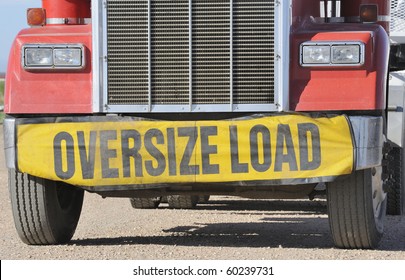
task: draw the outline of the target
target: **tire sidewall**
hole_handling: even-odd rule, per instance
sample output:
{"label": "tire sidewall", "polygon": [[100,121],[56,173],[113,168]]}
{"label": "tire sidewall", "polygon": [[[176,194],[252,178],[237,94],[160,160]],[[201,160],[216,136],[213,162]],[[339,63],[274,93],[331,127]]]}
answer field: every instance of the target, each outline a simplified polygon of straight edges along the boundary
{"label": "tire sidewall", "polygon": [[[64,243],[69,241],[72,237],[76,229],[81,212],[84,193],[82,190],[67,186],[63,183],[40,179],[43,180],[45,201],[47,202],[47,206],[43,209],[48,221],[54,221],[49,225],[53,234],[56,243]],[[71,198],[68,205],[62,206],[58,194],[58,188],[72,188],[69,190]]]}

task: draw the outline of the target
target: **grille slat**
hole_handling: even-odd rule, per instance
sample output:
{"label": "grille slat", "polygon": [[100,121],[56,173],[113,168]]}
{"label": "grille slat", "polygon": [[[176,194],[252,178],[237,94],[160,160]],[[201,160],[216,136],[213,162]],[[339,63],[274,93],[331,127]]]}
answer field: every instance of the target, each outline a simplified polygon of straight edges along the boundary
{"label": "grille slat", "polygon": [[[151,105],[246,104],[274,104],[274,36],[275,22],[274,0],[263,1],[221,0],[107,0],[107,39],[107,104],[112,105]],[[223,110],[229,110],[230,106],[225,106]]]}
{"label": "grille slat", "polygon": [[390,32],[401,32],[403,33],[405,29],[405,2],[401,0],[391,0],[391,17],[390,28]]}

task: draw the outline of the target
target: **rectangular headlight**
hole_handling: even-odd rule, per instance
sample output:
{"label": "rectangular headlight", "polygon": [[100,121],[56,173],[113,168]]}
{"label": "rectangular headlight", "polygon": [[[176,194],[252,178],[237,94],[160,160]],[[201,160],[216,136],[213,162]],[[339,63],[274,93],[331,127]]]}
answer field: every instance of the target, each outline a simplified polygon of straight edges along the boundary
{"label": "rectangular headlight", "polygon": [[53,65],[53,52],[51,48],[29,48],[25,49],[25,65],[29,67],[49,67]]}
{"label": "rectangular headlight", "polygon": [[330,48],[329,46],[319,45],[306,45],[308,46],[303,46],[302,57],[302,62],[305,64],[329,64],[330,62]]}
{"label": "rectangular headlight", "polygon": [[360,45],[335,45],[331,47],[332,53],[332,63],[337,64],[359,64],[360,62],[360,57],[361,53],[360,49]]}
{"label": "rectangular headlight", "polygon": [[28,44],[30,45],[24,45],[22,51],[22,64],[25,69],[80,69],[84,67],[85,60],[84,57],[84,50],[83,45],[75,44],[58,45],[40,44],[34,45]]}
{"label": "rectangular headlight", "polygon": [[82,63],[81,59],[82,57],[81,49],[79,48],[68,48],[64,49],[54,49],[54,63],[55,67],[59,66],[74,67],[80,67]]}
{"label": "rectangular headlight", "polygon": [[360,42],[316,42],[311,41],[301,44],[300,53],[300,64],[305,67],[316,66],[357,66],[364,64],[365,51],[364,53],[365,48],[364,43]]}

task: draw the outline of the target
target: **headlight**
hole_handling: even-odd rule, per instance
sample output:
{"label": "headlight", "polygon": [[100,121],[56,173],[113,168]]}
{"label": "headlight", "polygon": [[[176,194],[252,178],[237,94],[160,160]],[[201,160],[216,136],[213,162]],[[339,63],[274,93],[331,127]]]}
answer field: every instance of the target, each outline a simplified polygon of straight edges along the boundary
{"label": "headlight", "polygon": [[52,66],[52,59],[53,53],[52,49],[48,48],[41,48],[33,49],[35,48],[25,49],[25,60],[26,60],[25,64],[31,66],[45,66],[49,67]]}
{"label": "headlight", "polygon": [[311,42],[313,41],[301,44],[300,53],[300,64],[303,66],[356,66],[364,64],[364,50],[365,48],[363,42]]}
{"label": "headlight", "polygon": [[331,59],[332,63],[337,64],[359,64],[360,62],[360,56],[361,52],[360,49],[360,45],[341,45],[337,46],[332,46],[331,50],[332,54],[332,58]]}
{"label": "headlight", "polygon": [[326,64],[330,63],[330,47],[328,46],[322,46],[315,45],[311,46],[303,46],[303,55],[302,60],[304,64]]}
{"label": "headlight", "polygon": [[77,67],[81,66],[82,61],[81,59],[82,55],[81,53],[81,49],[75,48],[71,49],[68,48],[64,49],[54,49],[54,65],[57,66],[65,66],[69,67],[70,66]]}
{"label": "headlight", "polygon": [[22,51],[22,64],[25,69],[80,69],[84,67],[84,61],[85,63],[83,47],[82,45],[24,45]]}

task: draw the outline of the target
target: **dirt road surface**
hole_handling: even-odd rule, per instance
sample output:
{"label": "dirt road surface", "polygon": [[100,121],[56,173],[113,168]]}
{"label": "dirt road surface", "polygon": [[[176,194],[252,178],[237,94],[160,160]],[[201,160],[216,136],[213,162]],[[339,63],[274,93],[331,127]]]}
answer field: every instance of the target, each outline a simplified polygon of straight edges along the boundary
{"label": "dirt road surface", "polygon": [[62,259],[87,260],[149,260],[153,259],[234,260],[252,259],[293,260],[315,260],[324,259],[331,260],[350,259],[373,260],[388,259],[405,260],[405,217],[388,217],[385,226],[385,235],[378,250],[343,250],[334,248],[329,231],[325,202],[321,200],[315,201],[295,201],[249,200],[231,197],[213,197],[207,204],[203,204],[194,210],[170,210],[164,203],[157,210],[136,210],[131,207],[128,199],[116,198],[104,199],[97,195],[86,193],[81,219],[73,239],[69,244],[60,246],[27,246],[20,241],[14,228],[7,186],[7,172],[4,162],[2,126],[0,130],[1,148],[0,159],[0,233],[0,259],[5,260],[33,259],[44,260]]}

